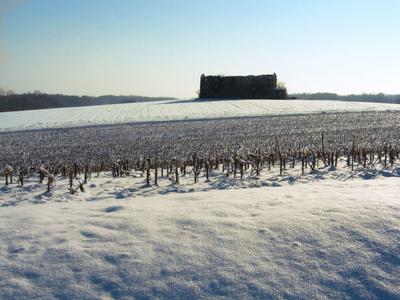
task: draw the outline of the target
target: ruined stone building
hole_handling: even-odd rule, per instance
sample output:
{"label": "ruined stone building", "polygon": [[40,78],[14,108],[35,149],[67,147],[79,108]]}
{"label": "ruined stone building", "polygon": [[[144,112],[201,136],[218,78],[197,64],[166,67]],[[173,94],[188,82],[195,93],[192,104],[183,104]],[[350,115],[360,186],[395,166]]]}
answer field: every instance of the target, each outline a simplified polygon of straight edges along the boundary
{"label": "ruined stone building", "polygon": [[246,76],[206,76],[202,73],[201,77],[199,98],[212,98],[235,99],[285,99],[287,95],[286,89],[277,87],[277,77],[275,73],[271,75],[260,75],[256,76],[252,75]]}

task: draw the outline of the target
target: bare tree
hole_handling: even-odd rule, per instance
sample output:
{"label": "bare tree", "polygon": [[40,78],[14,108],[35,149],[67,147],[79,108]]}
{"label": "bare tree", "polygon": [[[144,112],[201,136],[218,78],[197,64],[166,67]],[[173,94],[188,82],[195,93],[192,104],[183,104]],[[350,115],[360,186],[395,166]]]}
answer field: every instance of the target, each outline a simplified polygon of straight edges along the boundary
{"label": "bare tree", "polygon": [[277,83],[277,88],[282,89],[286,89],[286,84],[283,82],[278,80]]}

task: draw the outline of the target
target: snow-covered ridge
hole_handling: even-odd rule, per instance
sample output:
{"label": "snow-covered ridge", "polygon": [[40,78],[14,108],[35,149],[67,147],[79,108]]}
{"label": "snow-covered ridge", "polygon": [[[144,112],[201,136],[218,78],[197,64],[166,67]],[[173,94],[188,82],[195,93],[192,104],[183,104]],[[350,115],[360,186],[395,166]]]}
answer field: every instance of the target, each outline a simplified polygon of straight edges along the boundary
{"label": "snow-covered ridge", "polygon": [[394,110],[400,110],[400,105],[394,104],[333,101],[303,100],[226,100],[222,101],[176,100],[171,101],[121,104],[39,110],[0,113],[0,131],[4,132],[9,131],[48,128],[59,128],[92,125],[158,121],[206,119],[232,117],[278,115],[306,114],[328,112],[348,112]]}

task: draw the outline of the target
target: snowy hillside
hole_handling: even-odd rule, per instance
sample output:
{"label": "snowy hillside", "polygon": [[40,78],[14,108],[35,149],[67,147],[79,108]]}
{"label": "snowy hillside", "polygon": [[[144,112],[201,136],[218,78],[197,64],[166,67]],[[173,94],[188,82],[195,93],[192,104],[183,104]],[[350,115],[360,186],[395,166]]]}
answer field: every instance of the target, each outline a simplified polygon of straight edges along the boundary
{"label": "snowy hillside", "polygon": [[[179,184],[165,171],[155,186],[153,172],[149,187],[139,168],[119,177],[113,177],[110,171],[92,174],[82,191],[76,186],[85,179],[82,173],[74,180],[75,193],[70,193],[68,178],[58,175],[47,194],[47,179],[41,184],[37,173],[30,175],[22,185],[15,180],[7,186],[0,176],[0,299],[400,299],[400,162],[398,158],[392,164],[374,154],[364,163],[356,162],[350,166],[345,155],[340,156],[336,166],[326,164],[321,158],[314,168],[310,163],[302,170],[300,159],[282,169],[279,165],[263,165],[258,176],[247,168],[242,179],[215,167],[207,180],[204,170],[195,181],[194,169],[187,167],[187,173],[180,175]],[[389,143],[398,150],[400,113],[336,114],[332,112],[400,110],[398,105],[325,101],[274,101],[246,100],[237,101],[195,102],[189,101],[137,104],[5,113],[0,114],[0,162],[40,164],[45,160],[56,161],[57,156],[90,159],[99,154],[106,158],[107,146],[116,148],[107,158],[119,158],[122,154],[144,151],[163,146],[166,156],[195,149],[184,147],[208,144],[207,156],[211,148],[237,141],[240,147],[229,146],[232,151],[264,147],[281,138],[281,146],[286,148],[285,140],[314,147],[321,145],[321,132],[325,132],[326,147],[357,142],[361,149],[365,138],[372,145]],[[187,120],[183,122],[167,122],[54,130],[17,132],[24,129],[70,127],[94,124],[158,121]],[[232,119],[197,122],[191,120],[241,116],[266,116],[283,114],[287,117]],[[313,116],[288,116],[287,115],[318,113]]]}
{"label": "snowy hillside", "polygon": [[180,101],[171,101],[136,103],[66,108],[40,110],[13,112],[0,113],[0,131],[22,130],[29,129],[67,127],[91,125],[159,121],[209,119],[230,117],[253,116],[305,114],[327,112],[346,112],[400,110],[400,105],[393,104],[333,101],[279,100],[244,100],[216,101],[182,100]]}

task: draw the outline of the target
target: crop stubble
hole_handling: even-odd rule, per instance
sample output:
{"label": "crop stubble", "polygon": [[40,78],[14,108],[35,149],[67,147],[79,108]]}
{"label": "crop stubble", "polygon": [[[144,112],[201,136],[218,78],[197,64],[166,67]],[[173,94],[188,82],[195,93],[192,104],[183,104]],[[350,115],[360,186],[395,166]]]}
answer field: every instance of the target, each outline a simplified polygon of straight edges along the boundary
{"label": "crop stubble", "polygon": [[42,130],[4,133],[0,133],[0,162],[2,169],[7,165],[17,167],[22,165],[37,168],[46,163],[54,164],[61,163],[65,164],[95,162],[111,163],[117,160],[132,160],[157,157],[161,160],[184,159],[195,153],[200,156],[220,154],[225,155],[267,152],[279,145],[280,150],[304,151],[308,149],[315,150],[321,148],[321,135],[324,134],[324,147],[333,151],[351,148],[354,143],[359,147],[376,147],[389,146],[398,148],[400,137],[399,127],[400,112],[381,112],[341,113],[283,116],[252,117],[186,121],[153,122]]}

